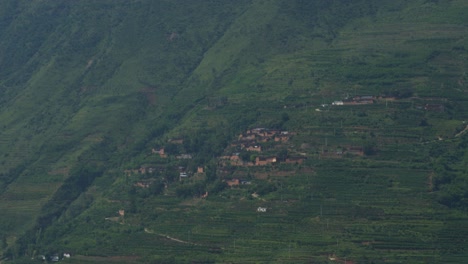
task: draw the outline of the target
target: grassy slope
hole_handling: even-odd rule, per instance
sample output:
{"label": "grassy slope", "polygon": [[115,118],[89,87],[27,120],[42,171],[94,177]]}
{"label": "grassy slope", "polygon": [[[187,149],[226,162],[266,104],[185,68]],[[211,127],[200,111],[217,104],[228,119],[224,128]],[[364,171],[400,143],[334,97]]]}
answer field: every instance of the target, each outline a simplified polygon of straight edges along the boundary
{"label": "grassy slope", "polygon": [[[225,24],[213,22],[219,6],[199,9],[205,11],[193,16],[189,27],[186,20],[187,13],[200,8],[197,3],[185,4],[187,9],[179,10],[175,2],[154,2],[102,1],[93,5],[85,1],[62,4],[51,1],[44,1],[40,4],[10,1],[3,3],[6,15],[2,51],[2,68],[13,69],[13,74],[2,70],[2,98],[5,102],[1,107],[2,141],[0,152],[3,157],[1,170],[5,176],[2,185],[1,207],[5,214],[2,221],[2,229],[11,239],[33,223],[43,204],[47,201],[68,174],[69,169],[79,162],[81,156],[107,137],[121,149],[128,147],[148,136],[150,125],[165,108],[166,103],[202,55],[206,45],[216,39]],[[229,16],[236,13],[236,7],[230,8],[228,3],[224,12],[225,23],[229,23]],[[25,188],[29,190],[30,195],[19,195]],[[167,38],[173,33],[177,34],[172,42]],[[151,121],[145,126],[146,113]],[[9,16],[17,12],[19,16],[14,19]],[[17,49],[13,48],[14,43],[21,43]],[[197,27],[202,29],[194,32]]]}
{"label": "grassy slope", "polygon": [[[452,137],[456,128],[465,118],[466,86],[458,81],[464,78],[466,53],[455,47],[466,45],[466,29],[459,24],[465,3],[453,2],[453,6],[443,7],[428,4],[422,8],[408,7],[397,21],[388,13],[355,20],[342,29],[330,40],[328,35],[316,33],[319,37],[289,36],[290,29],[280,19],[284,14],[275,9],[255,6],[243,15],[263,13],[262,19],[249,29],[244,28],[244,16],[238,20],[204,57],[196,71],[194,83],[178,94],[183,102],[190,97],[199,98],[202,90],[211,89],[212,97],[227,96],[229,103],[220,109],[207,112],[203,99],[171,135],[195,133],[201,126],[221,127],[235,121],[240,110],[260,112],[255,124],[261,126],[278,119],[282,110],[292,116],[287,125],[289,129],[308,133],[297,139],[297,146],[304,141],[319,146],[320,137],[327,138],[331,144],[364,144],[371,130],[375,134],[381,152],[376,161],[363,159],[356,162],[329,162],[307,165],[316,167],[316,175],[300,174],[286,180],[288,188],[261,200],[248,201],[249,189],[226,191],[221,197],[185,202],[179,199],[166,197],[148,199],[140,202],[140,213],[128,215],[129,225],[135,224],[148,232],[136,231],[132,240],[126,240],[125,248],[144,254],[151,252],[149,259],[165,260],[164,256],[190,252],[189,259],[227,261],[324,261],[331,253],[361,261],[457,262],[465,254],[462,246],[448,251],[447,236],[457,240],[463,236],[465,229],[457,235],[450,231],[455,221],[445,224],[443,215],[449,219],[460,217],[435,203],[427,187],[430,171],[426,149],[418,143],[422,140],[431,140],[441,133],[445,137]],[[341,99],[348,94],[377,94],[405,88],[413,88],[418,96],[442,96],[448,98],[458,107],[453,116],[449,113],[442,115],[407,110],[410,101],[372,107],[333,109],[328,113],[318,114],[311,111],[321,103]],[[268,49],[262,40],[269,37],[260,34],[269,25],[301,48],[285,49],[275,41]],[[90,243],[109,254],[126,252],[118,242],[119,231],[105,240]],[[97,204],[88,215],[98,215],[97,211],[110,207],[109,214],[118,209],[119,204]],[[190,246],[161,239],[166,235],[197,244]],[[265,216],[254,213],[257,206],[268,206],[272,211]],[[283,110],[283,105],[292,106],[303,104],[313,108]],[[417,126],[422,117],[434,125],[429,129]],[[354,131],[357,124],[368,128],[366,132]],[[69,241],[80,241],[80,235],[74,232]],[[234,61],[227,54],[238,54],[241,48],[243,52]],[[346,137],[334,136],[340,126]],[[358,111],[366,112],[366,118],[355,118]],[[100,222],[103,231],[115,228]],[[141,247],[141,239],[150,247]],[[286,203],[279,201],[286,198],[292,202]],[[229,41],[235,38],[240,42]]]}
{"label": "grassy slope", "polygon": [[[88,193],[95,201],[90,209],[73,221],[65,215],[61,221],[69,224],[67,228],[56,226],[50,233],[69,232],[58,243],[82,253],[112,255],[146,255],[158,259],[168,252],[172,255],[190,250],[192,259],[288,261],[294,255],[298,261],[324,260],[327,254],[335,253],[357,259],[378,258],[387,251],[385,258],[395,261],[408,259],[424,262],[447,253],[433,245],[443,240],[444,230],[454,228],[433,215],[435,211],[450,213],[439,207],[424,190],[428,169],[415,170],[408,164],[390,169],[392,161],[403,162],[405,153],[410,157],[423,150],[417,145],[403,145],[439,135],[450,136],[466,115],[466,50],[466,31],[463,14],[467,7],[463,1],[437,4],[414,2],[404,6],[404,12],[393,0],[373,10],[364,10],[363,18],[334,21],[329,19],[342,14],[327,4],[319,16],[316,7],[300,1],[255,1],[248,5],[206,7],[201,4],[188,4],[182,9],[176,8],[177,3],[163,1],[155,3],[123,1],[119,4],[103,1],[97,9],[80,2],[63,9],[55,7],[60,13],[55,30],[30,53],[42,55],[41,59],[24,55],[22,64],[30,67],[2,82],[10,103],[1,105],[3,172],[9,171],[25,161],[29,164],[18,179],[3,192],[1,205],[9,220],[2,226],[3,230],[13,230],[8,237],[12,238],[33,222],[17,220],[33,218],[60,183],[81,154],[107,137],[124,153],[135,143],[146,142],[152,137],[150,131],[160,118],[175,116],[182,120],[169,136],[194,133],[203,126],[217,128],[234,123],[239,119],[246,121],[235,128],[238,132],[246,125],[268,126],[286,112],[291,116],[287,129],[309,133],[298,140],[318,145],[321,138],[330,137],[330,143],[363,144],[363,135],[350,132],[357,125],[372,127],[381,148],[385,174],[367,168],[373,162],[361,161],[349,179],[348,163],[308,164],[320,167],[311,183],[308,173],[288,180],[288,190],[281,194],[299,202],[283,204],[276,195],[266,200],[275,212],[263,218],[252,210],[265,202],[218,198],[187,206],[176,198],[156,197],[143,202],[140,215],[129,215],[141,227],[117,226],[101,220],[125,205],[125,195],[119,203],[110,202],[104,197],[118,191],[122,182],[121,167],[104,175]],[[375,94],[405,88],[414,89],[418,96],[442,96],[454,101],[456,109],[450,116],[414,112],[401,119],[405,104],[391,105],[390,110],[361,108],[368,116],[360,119],[352,109],[337,109],[321,114],[311,112],[318,104],[341,99],[348,94]],[[203,246],[177,244],[143,230],[142,225],[158,233],[192,241],[202,241]],[[208,97],[228,97],[228,104],[214,111],[207,111]],[[146,154],[132,160],[124,154],[115,165],[134,163],[136,167]],[[430,131],[414,125],[424,117],[433,125]],[[87,203],[84,194],[74,204],[69,211]],[[248,195],[247,191],[234,192],[225,196],[240,197]],[[333,137],[344,124],[345,138]],[[320,194],[315,200],[303,199],[311,192]],[[359,215],[360,211],[375,213],[374,217]],[[408,138],[407,131],[413,131],[419,138]],[[41,6],[28,6],[37,15]],[[414,161],[416,167],[425,165],[426,160]],[[58,54],[48,41],[63,49]],[[167,40],[172,32],[178,33],[173,41]],[[104,12],[106,5],[113,5],[112,12]],[[70,14],[82,20],[65,19]],[[141,153],[148,153],[150,145],[146,145]],[[107,190],[114,181],[115,191]],[[368,201],[368,195],[373,195],[373,204]],[[103,25],[97,29],[85,25]],[[92,12],[83,17],[83,10]],[[78,38],[85,43],[74,43]],[[248,116],[257,111],[256,117]]]}

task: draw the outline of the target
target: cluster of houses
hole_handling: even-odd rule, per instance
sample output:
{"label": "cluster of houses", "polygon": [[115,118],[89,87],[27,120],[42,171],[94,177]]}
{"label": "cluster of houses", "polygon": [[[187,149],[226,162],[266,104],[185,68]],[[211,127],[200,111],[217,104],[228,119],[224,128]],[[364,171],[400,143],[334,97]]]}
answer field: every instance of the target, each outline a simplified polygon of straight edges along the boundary
{"label": "cluster of houses", "polygon": [[[269,142],[273,142],[275,146],[281,145],[283,143],[288,142],[295,133],[278,129],[254,128],[246,131],[238,136],[231,144],[231,148],[243,151],[241,156],[241,152],[236,152],[229,155],[219,157],[220,172],[225,172],[224,175],[229,175],[231,170],[228,166],[241,167],[260,166],[267,166],[280,163],[285,164],[301,164],[306,160],[306,156],[291,156],[281,157],[273,155],[271,151],[263,149],[264,143]],[[323,158],[341,158],[345,154],[364,155],[364,148],[361,146],[345,146],[332,150],[322,150],[318,157]],[[167,168],[163,166],[141,166],[137,169],[125,170],[126,176],[151,174],[159,172],[164,172]],[[185,167],[178,166],[178,170],[179,180],[181,180],[204,173],[204,167],[199,166],[196,172],[187,171]],[[134,183],[134,187],[144,188],[148,188],[154,183],[154,179],[142,179]],[[246,181],[234,178],[226,181],[226,184],[231,187],[250,183]],[[363,104],[376,98],[372,96],[360,96],[352,98],[354,102]],[[164,157],[168,157],[163,148],[159,149],[152,149],[152,153]],[[190,154],[182,154],[175,157],[180,160],[193,158]],[[242,156],[247,152],[251,152],[251,155],[247,155],[248,159]],[[171,140],[180,144],[183,139]]]}
{"label": "cluster of houses", "polygon": [[[138,175],[145,175],[155,173],[157,172],[163,174],[167,168],[163,167],[145,166],[141,166],[137,169],[128,169],[123,171],[127,177]],[[198,166],[196,172],[189,172],[184,166],[179,166],[177,169],[179,176],[179,180],[190,177],[190,175],[197,174],[199,175],[205,172],[204,166]],[[149,178],[147,179],[143,179],[138,181],[133,184],[135,187],[144,188],[148,188],[155,182],[155,178]]]}
{"label": "cluster of houses", "polygon": [[129,176],[134,175],[141,174],[139,175],[151,174],[157,172],[162,172],[166,168],[162,167],[146,166],[143,165],[139,167],[141,168],[135,169],[130,169],[124,170],[125,175]]}
{"label": "cluster of houses", "polygon": [[364,156],[364,148],[361,146],[348,146],[341,148],[336,148],[338,149],[332,151],[328,150],[324,150],[320,152],[319,157],[322,158],[342,158],[344,154],[348,154],[360,156]]}
{"label": "cluster of houses", "polygon": [[167,158],[167,153],[166,155],[165,150],[164,148],[158,149],[152,148],[151,152],[153,153],[151,154],[157,154],[162,158]]}
{"label": "cluster of houses", "polygon": [[[153,148],[151,152],[152,154],[156,154],[160,156],[162,158],[168,158],[167,153],[165,153],[165,149],[164,148],[158,149]],[[177,159],[191,159],[194,157],[190,154],[181,154],[174,157]]]}
{"label": "cluster of houses", "polygon": [[[355,105],[363,105],[374,104],[376,100],[394,101],[398,99],[398,98],[391,96],[377,96],[367,95],[365,96],[355,96],[352,98],[347,98],[344,100],[340,100],[332,102],[332,106]],[[443,104],[433,103],[427,103],[422,106],[417,106],[418,109],[423,109],[427,111],[444,112],[445,108]],[[447,99],[441,98],[418,98],[427,101],[444,101]],[[322,104],[322,108],[328,106],[327,104]],[[320,111],[320,108],[315,110]]]}
{"label": "cluster of houses", "polygon": [[[287,164],[301,164],[306,160],[306,156],[289,156],[280,158],[269,151],[263,149],[264,143],[269,142],[277,143],[279,145],[283,143],[288,142],[295,133],[278,129],[258,128],[254,128],[246,131],[238,136],[236,140],[231,143],[231,148],[252,153],[249,159],[242,158],[240,152],[236,152],[229,155],[219,157],[219,164],[222,168],[228,165],[240,167],[261,166],[267,166],[280,163]],[[363,147],[348,146],[332,151],[322,151],[320,158],[337,158],[342,157],[345,153],[363,156],[364,152]],[[140,166],[140,168],[124,171],[127,176],[151,174],[158,172],[164,172],[165,167],[145,166]],[[178,167],[179,181],[194,175],[199,175],[204,173],[204,168],[200,165],[195,172],[189,172],[183,167]],[[362,104],[369,103],[376,98],[372,96],[361,96],[353,98],[353,102]],[[151,179],[145,179],[135,182],[134,186],[142,188],[149,188],[154,181]],[[162,157],[167,157],[164,148],[158,149],[153,148],[151,152]],[[228,186],[233,186],[245,184],[245,181],[235,179],[226,182]],[[175,157],[181,160],[188,159],[192,159],[192,155],[188,154],[181,154]],[[179,144],[184,141],[182,139],[175,139],[170,141]]]}
{"label": "cluster of houses", "polygon": [[[232,142],[231,147],[259,154],[263,153],[264,149],[262,147],[261,143],[270,142],[284,143],[290,140],[290,139],[295,133],[275,129],[257,128],[247,130],[247,131],[239,135],[236,141]],[[259,155],[253,160],[245,161],[241,159],[240,154],[237,152],[230,155],[220,157],[221,165],[246,166],[265,166],[274,164],[278,162],[278,158],[275,156],[265,156]],[[302,163],[306,157],[292,157],[286,159],[284,163]]]}
{"label": "cluster of houses", "polygon": [[235,145],[249,146],[256,143],[261,142],[275,141],[276,142],[284,142],[288,141],[290,137],[293,133],[276,129],[256,128],[245,131],[247,132],[238,135],[238,141],[232,143]]}
{"label": "cluster of houses", "polygon": [[356,96],[352,98],[347,100],[339,101],[335,101],[331,104],[336,106],[345,105],[359,105],[372,104],[375,102],[373,101],[377,99],[375,96]]}
{"label": "cluster of houses", "polygon": [[44,255],[40,255],[38,256],[38,260],[47,262],[48,261],[55,262],[59,262],[61,260],[67,259],[71,258],[71,254],[69,253],[63,253],[62,257],[58,254],[57,253],[52,255],[48,257],[47,257]]}
{"label": "cluster of houses", "polygon": [[233,187],[241,185],[250,185],[251,183],[251,181],[238,179],[239,178],[232,178],[234,179],[230,179],[225,181],[226,183],[229,187]]}
{"label": "cluster of houses", "polygon": [[424,110],[429,111],[440,112],[444,112],[445,108],[443,104],[427,104],[424,106]]}

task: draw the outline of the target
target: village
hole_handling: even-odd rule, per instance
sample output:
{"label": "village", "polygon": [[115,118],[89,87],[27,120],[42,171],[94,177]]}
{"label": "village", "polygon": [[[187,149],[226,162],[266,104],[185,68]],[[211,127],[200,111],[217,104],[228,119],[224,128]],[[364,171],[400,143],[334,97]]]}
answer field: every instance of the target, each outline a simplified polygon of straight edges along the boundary
{"label": "village", "polygon": [[[367,124],[355,124],[350,121],[343,126],[342,119],[335,118],[335,125],[341,132],[335,133],[333,126],[326,127],[322,124],[291,130],[279,126],[273,127],[263,126],[253,127],[237,133],[210,162],[200,162],[200,153],[187,147],[192,139],[188,134],[176,133],[147,149],[146,157],[134,167],[123,170],[128,187],[134,192],[145,195],[152,194],[155,189],[160,190],[156,193],[177,199],[183,198],[182,204],[206,203],[226,199],[253,202],[248,209],[251,214],[255,214],[259,218],[276,214],[278,206],[271,201],[291,206],[305,196],[312,201],[320,195],[313,192],[301,196],[283,195],[283,182],[296,181],[302,184],[320,173],[320,161],[324,164],[334,163],[347,164],[360,163],[365,164],[373,156],[379,158],[381,145],[367,146],[362,136],[376,134],[380,144],[385,140],[395,140],[387,138]],[[380,108],[383,113],[389,104],[391,112],[402,107],[411,107],[418,114],[429,112],[438,113],[446,111],[446,103],[443,98],[406,98],[366,96],[355,96],[355,97],[318,106],[319,112],[326,110],[330,111],[330,116],[337,113],[352,112],[352,118],[359,119],[358,113],[369,108]],[[121,209],[105,220],[121,224],[128,224],[125,218],[126,210]],[[328,256],[329,261],[343,261],[334,254]],[[184,239],[165,237],[181,243],[191,243]],[[328,114],[311,111],[311,115],[324,116]],[[213,185],[223,186],[217,191],[213,191]],[[131,206],[128,206],[129,210],[127,215],[132,216]],[[319,194],[329,196],[327,192]],[[320,217],[323,209],[320,205]]]}
{"label": "village", "polygon": [[[216,158],[217,162],[216,177],[221,180],[230,188],[250,184],[253,179],[266,180],[265,171],[268,170],[270,176],[292,176],[291,167],[300,166],[310,158],[321,159],[341,159],[347,157],[353,158],[366,155],[374,151],[360,144],[342,144],[333,146],[328,144],[326,138],[323,145],[305,151],[296,147],[302,144],[301,137],[296,139],[297,134],[305,132],[290,131],[282,129],[259,127],[255,127],[244,131],[232,140],[224,150],[222,155]],[[206,179],[206,164],[196,164],[196,153],[188,153],[184,147],[185,137],[175,137],[167,140],[166,146],[155,147],[151,149],[150,155],[154,161],[143,164],[136,168],[123,170],[125,175],[132,182],[134,187],[145,189],[151,188],[154,184],[162,179],[166,190],[169,182],[190,180],[191,181],[201,181]],[[315,110],[320,112],[329,107],[374,105],[378,104],[399,103],[406,103],[410,102],[414,109],[425,111],[441,112],[445,111],[446,98],[425,98],[413,97],[403,98],[396,96],[359,95],[352,97],[347,97],[342,100],[336,100],[330,104],[322,104]],[[285,166],[289,166],[287,170]]]}
{"label": "village", "polygon": [[[386,96],[364,95],[359,95],[352,97],[347,97],[342,100],[336,100],[331,103],[331,106],[358,106],[364,105],[383,104],[387,106],[389,102],[392,103],[404,102],[406,100],[411,100],[414,105],[414,109],[437,112],[444,112],[445,108],[444,103],[448,102],[446,98],[418,97],[413,97],[403,98],[395,96]],[[324,111],[321,108],[325,108],[330,107],[330,104],[325,103],[320,105],[322,107],[314,110],[318,112]],[[413,103],[416,102],[416,104]]]}
{"label": "village", "polygon": [[[307,152],[296,150],[292,141],[299,132],[265,128],[253,128],[245,131],[237,136],[226,148],[223,155],[217,158],[217,169],[216,174],[229,188],[251,184],[252,179],[265,180],[265,170],[269,171],[268,175],[287,176],[293,176],[295,171],[291,169],[305,163],[310,156],[322,159],[331,159],[342,158],[348,155],[359,156],[365,155],[363,146],[346,145],[334,148],[323,148],[318,152]],[[151,148],[151,156],[158,160],[171,160],[172,166],[152,164],[142,165],[138,168],[124,170],[124,175],[132,182],[134,187],[144,189],[151,188],[158,178],[168,175],[173,175],[179,182],[184,180],[199,181],[206,178],[206,168],[202,163],[194,166],[186,166],[194,160],[194,154],[184,153],[169,153],[163,148]],[[182,145],[184,141],[182,138],[168,139],[171,144]],[[164,179],[165,184],[164,188],[168,189],[168,179]]]}

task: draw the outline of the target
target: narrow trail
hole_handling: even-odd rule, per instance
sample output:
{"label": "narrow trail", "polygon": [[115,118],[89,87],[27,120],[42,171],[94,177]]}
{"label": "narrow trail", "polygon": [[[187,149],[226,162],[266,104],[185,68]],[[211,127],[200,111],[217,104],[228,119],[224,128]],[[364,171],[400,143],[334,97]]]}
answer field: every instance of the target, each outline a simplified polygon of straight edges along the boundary
{"label": "narrow trail", "polygon": [[172,237],[164,234],[155,233],[155,232],[147,228],[144,228],[144,232],[150,234],[152,234],[160,236],[173,241],[180,243],[194,245],[202,245],[200,244],[199,244],[187,241],[182,240],[175,238]]}
{"label": "narrow trail", "polygon": [[462,135],[463,134],[468,131],[468,125],[467,125],[464,130],[460,131],[459,133],[454,136],[457,137],[458,137]]}

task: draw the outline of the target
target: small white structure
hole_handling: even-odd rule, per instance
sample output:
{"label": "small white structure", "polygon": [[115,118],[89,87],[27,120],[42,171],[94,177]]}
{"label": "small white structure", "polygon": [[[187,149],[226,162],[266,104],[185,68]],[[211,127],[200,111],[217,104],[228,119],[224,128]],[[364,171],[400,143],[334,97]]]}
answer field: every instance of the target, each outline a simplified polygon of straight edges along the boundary
{"label": "small white structure", "polygon": [[70,258],[71,256],[71,254],[69,253],[63,253],[63,257],[66,258]]}
{"label": "small white structure", "polygon": [[258,207],[257,210],[257,212],[261,212],[264,213],[268,210],[267,209],[266,207]]}
{"label": "small white structure", "polygon": [[331,104],[334,105],[344,105],[343,101],[335,101]]}

